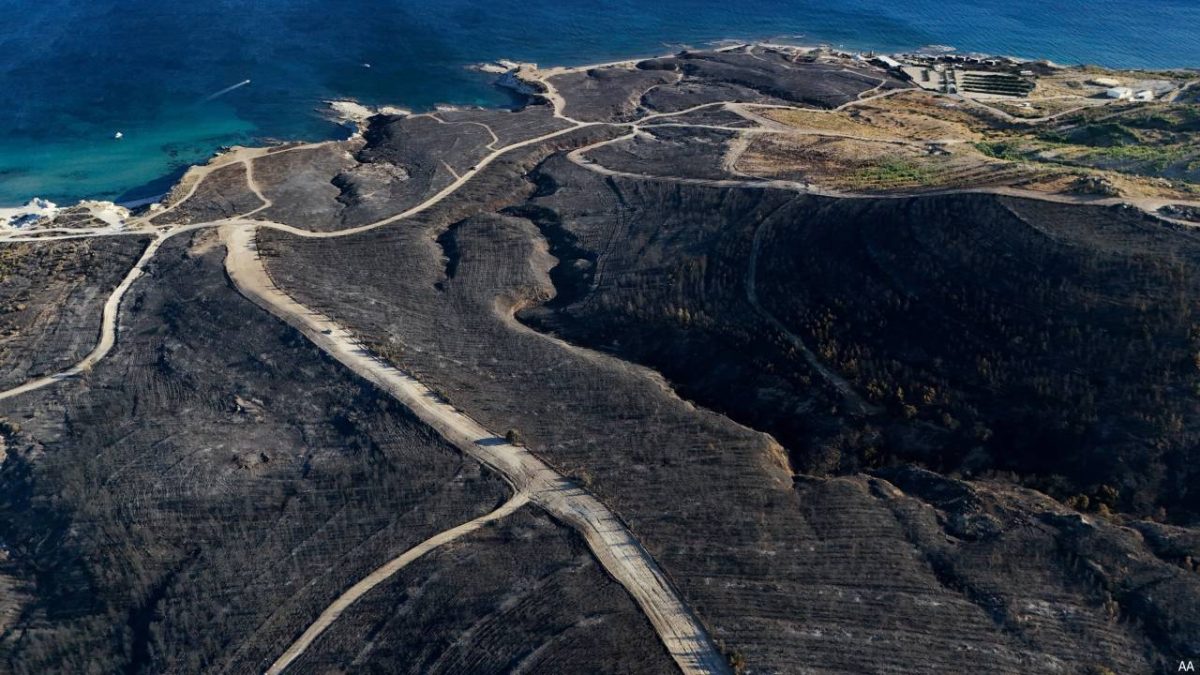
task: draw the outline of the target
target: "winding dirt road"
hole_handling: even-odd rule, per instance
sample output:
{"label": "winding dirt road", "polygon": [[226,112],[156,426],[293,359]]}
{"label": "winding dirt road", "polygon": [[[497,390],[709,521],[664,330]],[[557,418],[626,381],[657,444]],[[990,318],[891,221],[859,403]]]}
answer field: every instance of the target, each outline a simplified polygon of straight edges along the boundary
{"label": "winding dirt road", "polygon": [[359,343],[352,334],[329,318],[298,303],[272,283],[258,255],[255,238],[257,222],[231,222],[221,227],[221,236],[227,248],[226,271],[240,293],[268,312],[292,326],[333,358],[390,394],[456,447],[501,474],[517,491],[580,533],[605,570],[629,592],[656,630],[665,647],[684,673],[729,673],[729,667],[700,622],[681,599],[654,560],[613,512],[575,483],[563,477],[526,448],[512,445],[440,398],[421,382],[383,361]]}
{"label": "winding dirt road", "polygon": [[856,413],[862,415],[869,415],[878,413],[880,409],[866,402],[846,379],[823,363],[799,336],[795,334],[772,313],[762,306],[757,295],[757,265],[765,233],[770,221],[769,217],[760,222],[754,233],[751,253],[747,269],[745,284],[748,303],[775,328],[796,350],[800,352],[812,369],[818,373],[824,381],[838,392],[849,407]]}
{"label": "winding dirt road", "polygon": [[121,300],[132,285],[144,272],[145,267],[166,238],[161,236],[151,241],[135,264],[110,295],[103,308],[99,339],[95,347],[79,362],[67,369],[55,374],[35,379],[0,393],[0,400],[8,399],[79,375],[89,370],[110,352],[116,341],[118,314]]}

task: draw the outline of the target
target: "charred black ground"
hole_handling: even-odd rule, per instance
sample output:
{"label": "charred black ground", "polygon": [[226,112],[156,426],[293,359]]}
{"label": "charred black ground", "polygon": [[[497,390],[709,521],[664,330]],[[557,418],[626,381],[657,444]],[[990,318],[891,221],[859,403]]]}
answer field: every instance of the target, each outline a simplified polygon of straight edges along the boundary
{"label": "charred black ground", "polygon": [[[226,251],[214,229],[229,219],[258,218],[257,251],[273,283],[298,302],[349,329],[365,349],[410,374],[488,429],[517,439],[620,516],[738,672],[1152,672],[1200,650],[1200,502],[1194,489],[1200,388],[1199,246],[1185,193],[1150,210],[1151,197],[1050,191],[1064,176],[1024,175],[965,142],[948,188],[922,163],[944,157],[911,134],[1029,133],[1026,124],[955,106],[902,139],[863,136],[950,100],[912,92],[894,72],[844,57],[753,47],[587,69],[537,71],[525,65],[508,75],[531,96],[523,108],[374,116],[351,141],[276,149],[220,168],[181,188],[154,226],[193,227],[169,237],[121,303],[116,348],[86,374],[0,401],[0,672],[264,672],[346,588],[425,539],[493,510],[512,495],[508,484],[433,431],[399,403],[241,295],[221,267]],[[572,529],[530,504],[413,562],[350,606],[286,672],[658,673],[678,670],[650,621]],[[95,339],[100,306],[147,243],[139,236],[4,244],[2,373],[10,386],[76,362]],[[829,167],[850,156],[883,165],[880,190],[838,193]],[[1118,191],[1129,186],[1104,173],[1083,182]]]}

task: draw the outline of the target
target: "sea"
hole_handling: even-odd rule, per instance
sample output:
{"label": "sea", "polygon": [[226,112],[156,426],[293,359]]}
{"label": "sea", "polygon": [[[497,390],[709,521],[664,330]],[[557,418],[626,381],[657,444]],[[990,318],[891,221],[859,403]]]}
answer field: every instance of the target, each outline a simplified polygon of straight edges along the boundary
{"label": "sea", "polygon": [[933,45],[959,50],[1128,68],[1200,67],[1200,0],[643,0],[25,0],[0,0],[0,207],[15,206],[38,196],[63,204],[86,198],[129,202],[160,195],[191,164],[204,161],[222,146],[345,137],[347,130],[327,115],[323,100],[340,99],[419,110],[441,105],[510,105],[510,97],[469,65],[503,58],[552,65],[573,65],[657,54],[727,41],[763,40],[886,51],[912,50]]}

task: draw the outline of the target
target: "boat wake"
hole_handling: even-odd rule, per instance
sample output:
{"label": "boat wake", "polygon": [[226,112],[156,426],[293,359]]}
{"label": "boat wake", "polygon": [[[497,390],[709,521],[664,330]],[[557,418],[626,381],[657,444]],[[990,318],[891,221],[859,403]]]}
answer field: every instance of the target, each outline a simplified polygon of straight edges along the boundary
{"label": "boat wake", "polygon": [[251,83],[251,79],[247,79],[238,83],[221,90],[211,95],[204,100],[210,101]]}

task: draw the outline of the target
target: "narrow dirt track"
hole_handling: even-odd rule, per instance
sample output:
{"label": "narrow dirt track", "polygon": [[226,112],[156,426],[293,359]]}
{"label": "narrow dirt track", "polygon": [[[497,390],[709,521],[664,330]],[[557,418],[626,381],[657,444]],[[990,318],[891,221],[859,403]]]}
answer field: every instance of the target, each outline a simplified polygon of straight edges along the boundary
{"label": "narrow dirt track", "polygon": [[488,523],[504,518],[529,502],[529,496],[525,493],[518,492],[496,510],[433,536],[380,567],[348,589],[324,610],[296,641],[265,671],[267,675],[278,675],[306,651],[311,644],[348,608],[373,589],[425,554],[458,539],[479,529]]}
{"label": "narrow dirt track", "polygon": [[799,336],[790,331],[777,317],[760,304],[757,294],[757,266],[766,229],[769,225],[769,218],[761,222],[755,230],[745,281],[747,299],[750,305],[762,316],[800,352],[809,364],[829,385],[835,389],[854,412],[861,415],[869,415],[879,413],[879,408],[868,403],[859,395],[847,380],[824,364]]}
{"label": "narrow dirt track", "polygon": [[1196,224],[1169,218],[1153,212],[1154,208],[1168,204],[1187,206],[1200,206],[1200,202],[1154,198],[1096,197],[1081,195],[1037,192],[1020,188],[1000,186],[972,188],[953,188],[891,193],[859,193],[834,190],[814,186],[810,183],[780,179],[761,178],[739,179],[734,178],[718,179],[645,174],[611,169],[583,156],[586,152],[601,146],[630,138],[623,136],[572,151],[566,155],[574,164],[604,176],[720,188],[769,189],[790,191],[837,199],[896,200],[966,194],[989,194],[1054,203],[1076,205],[1107,206],[1128,205],[1138,208],[1159,219],[1195,227]]}
{"label": "narrow dirt track", "polygon": [[11,398],[79,375],[89,370],[110,352],[116,341],[117,322],[120,303],[126,293],[132,285],[144,272],[144,268],[164,241],[166,237],[158,237],[151,242],[125,277],[109,296],[102,310],[102,319],[98,343],[82,360],[65,370],[55,374],[31,380],[23,384],[0,393],[0,400]]}

